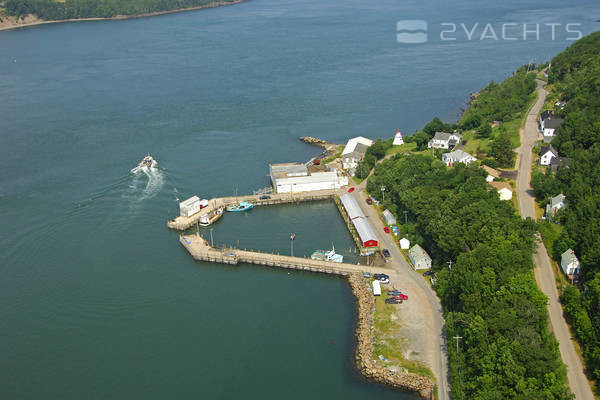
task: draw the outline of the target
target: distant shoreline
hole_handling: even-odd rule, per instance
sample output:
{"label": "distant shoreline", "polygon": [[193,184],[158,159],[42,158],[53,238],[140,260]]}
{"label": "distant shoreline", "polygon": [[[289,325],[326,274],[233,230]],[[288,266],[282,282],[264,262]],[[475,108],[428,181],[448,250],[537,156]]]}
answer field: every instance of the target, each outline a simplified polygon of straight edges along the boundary
{"label": "distant shoreline", "polygon": [[[0,22],[0,31],[16,29],[47,24],[54,24],[68,22],[104,21],[105,20],[122,20],[144,18],[168,14],[197,10],[207,8],[214,8],[218,7],[238,4],[248,0],[233,0],[235,1],[228,2],[214,1],[205,5],[179,9],[160,11],[149,13],[130,15],[118,15],[114,17],[102,17],[82,18],[78,18],[59,20],[39,20],[35,17],[33,22],[17,23],[17,22],[9,26],[6,21]],[[4,17],[5,19],[12,17]]]}

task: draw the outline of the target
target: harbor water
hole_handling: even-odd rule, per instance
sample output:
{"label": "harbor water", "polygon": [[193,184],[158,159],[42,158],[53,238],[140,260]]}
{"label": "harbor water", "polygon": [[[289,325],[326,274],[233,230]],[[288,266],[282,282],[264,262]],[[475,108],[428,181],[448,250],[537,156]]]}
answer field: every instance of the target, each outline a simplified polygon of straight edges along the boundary
{"label": "harbor water", "polygon": [[[436,116],[455,121],[469,96],[491,80],[501,80],[522,63],[545,61],[568,45],[561,34],[553,41],[542,31],[539,40],[442,42],[438,32],[441,22],[484,24],[552,22],[579,23],[584,34],[597,29],[600,7],[596,0],[580,0],[551,4],[536,0],[510,0],[484,8],[474,1],[252,0],[233,6],[133,20],[57,24],[0,32],[0,261],[0,399],[85,399],[244,398],[414,399],[411,395],[366,382],[352,366],[354,311],[349,287],[342,278],[247,265],[229,266],[194,262],[178,242],[178,233],[166,229],[166,221],[178,214],[178,202],[193,195],[206,198],[244,193],[267,186],[268,163],[308,160],[320,151],[297,140],[301,136],[314,136],[341,143],[353,136],[390,137],[399,129],[409,134]],[[259,208],[243,213],[228,213],[212,227],[215,243],[290,254],[290,234],[295,233],[294,255],[309,256],[316,249],[330,249],[332,245],[350,262],[358,262],[352,240],[333,202]],[[398,44],[396,22],[409,19],[425,19],[430,23],[429,42],[417,45]],[[149,152],[160,164],[152,172],[128,173]],[[209,239],[210,228],[200,230]]]}

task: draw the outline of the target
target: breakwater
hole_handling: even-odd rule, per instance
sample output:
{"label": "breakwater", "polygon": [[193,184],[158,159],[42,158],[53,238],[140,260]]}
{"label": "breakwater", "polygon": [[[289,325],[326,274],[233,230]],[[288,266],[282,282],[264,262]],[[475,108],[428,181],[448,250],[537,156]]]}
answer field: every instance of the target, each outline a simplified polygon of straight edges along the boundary
{"label": "breakwater", "polygon": [[372,292],[366,280],[359,274],[352,274],[347,277],[357,302],[357,306],[358,318],[356,332],[357,345],[355,359],[356,364],[358,368],[364,376],[379,383],[403,390],[415,392],[419,394],[426,399],[433,399],[434,388],[434,384],[429,378],[405,371],[394,371],[384,367],[375,360],[374,349],[374,339],[373,328],[375,309],[375,300]]}

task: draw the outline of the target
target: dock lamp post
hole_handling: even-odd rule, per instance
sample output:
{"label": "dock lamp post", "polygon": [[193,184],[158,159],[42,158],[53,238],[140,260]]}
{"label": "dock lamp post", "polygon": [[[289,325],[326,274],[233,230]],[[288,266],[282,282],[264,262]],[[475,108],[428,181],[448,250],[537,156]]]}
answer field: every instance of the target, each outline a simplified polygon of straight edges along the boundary
{"label": "dock lamp post", "polygon": [[383,203],[385,200],[385,195],[386,187],[383,185],[381,185],[380,189],[382,193],[383,199]]}
{"label": "dock lamp post", "polygon": [[293,247],[294,240],[296,236],[295,233],[292,233],[290,236],[291,250],[291,254],[292,258],[294,256]]}
{"label": "dock lamp post", "polygon": [[213,228],[211,228],[210,231],[211,243],[211,247],[214,247],[213,236]]}
{"label": "dock lamp post", "polygon": [[407,215],[408,211],[406,209],[404,212],[405,220],[405,224],[407,224]]}

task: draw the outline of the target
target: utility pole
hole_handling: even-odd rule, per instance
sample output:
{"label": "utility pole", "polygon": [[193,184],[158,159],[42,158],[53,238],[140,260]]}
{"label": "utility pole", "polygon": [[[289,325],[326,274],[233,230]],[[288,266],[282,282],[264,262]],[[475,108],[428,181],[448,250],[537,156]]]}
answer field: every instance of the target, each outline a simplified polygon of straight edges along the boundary
{"label": "utility pole", "polygon": [[294,240],[296,236],[293,232],[290,236],[291,250],[291,254],[292,258],[294,256],[293,247]]}
{"label": "utility pole", "polygon": [[447,264],[449,265],[449,269],[451,270],[453,262],[452,261],[448,261]]}
{"label": "utility pole", "polygon": [[382,193],[383,199],[383,203],[385,200],[385,195],[386,187],[383,185],[381,185],[380,189]]}
{"label": "utility pole", "polygon": [[452,337],[456,340],[457,350],[457,355],[459,351],[459,341],[463,338],[460,336],[454,336],[456,337]]}
{"label": "utility pole", "polygon": [[406,210],[404,210],[405,222],[406,225],[407,223],[407,217],[408,211]]}

